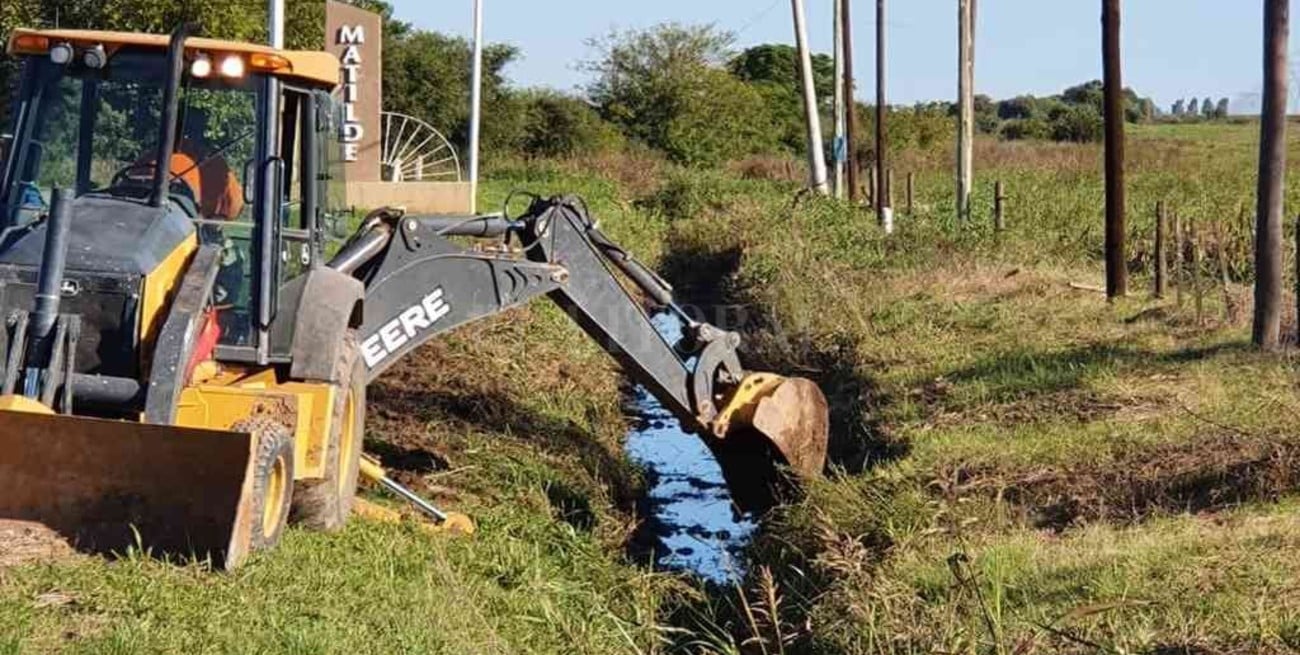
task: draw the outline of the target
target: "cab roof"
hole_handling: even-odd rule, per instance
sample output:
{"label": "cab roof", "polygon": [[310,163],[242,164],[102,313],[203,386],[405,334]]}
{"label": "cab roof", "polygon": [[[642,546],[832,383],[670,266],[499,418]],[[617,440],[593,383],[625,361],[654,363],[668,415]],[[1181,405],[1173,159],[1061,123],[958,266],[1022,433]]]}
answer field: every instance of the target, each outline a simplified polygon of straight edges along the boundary
{"label": "cab roof", "polygon": [[[340,64],[336,56],[328,52],[278,50],[265,45],[190,36],[184,43],[187,54],[205,53],[214,57],[235,54],[250,58],[254,54],[269,56],[276,59],[264,59],[274,65],[259,69],[286,80],[297,80],[315,86],[335,87],[338,83]],[[52,45],[67,42],[76,47],[88,47],[101,43],[110,54],[122,47],[139,47],[166,50],[171,39],[168,35],[107,31],[62,29],[42,30],[20,28],[11,31],[6,52],[11,55],[44,53]]]}

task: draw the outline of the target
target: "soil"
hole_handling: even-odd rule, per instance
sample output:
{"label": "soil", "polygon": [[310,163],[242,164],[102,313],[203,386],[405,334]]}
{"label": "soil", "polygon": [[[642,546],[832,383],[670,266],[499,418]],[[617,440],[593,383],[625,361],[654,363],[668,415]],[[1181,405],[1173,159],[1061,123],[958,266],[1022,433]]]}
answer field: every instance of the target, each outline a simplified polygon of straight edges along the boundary
{"label": "soil", "polygon": [[51,561],[71,557],[75,551],[62,535],[39,523],[0,519],[0,569],[17,565]]}

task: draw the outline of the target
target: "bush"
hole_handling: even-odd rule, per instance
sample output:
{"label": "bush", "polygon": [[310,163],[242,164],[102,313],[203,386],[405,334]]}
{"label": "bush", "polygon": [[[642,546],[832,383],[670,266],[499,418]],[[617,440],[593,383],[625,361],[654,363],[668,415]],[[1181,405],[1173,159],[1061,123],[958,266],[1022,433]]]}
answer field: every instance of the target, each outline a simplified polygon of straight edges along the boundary
{"label": "bush", "polygon": [[618,150],[623,147],[623,137],[613,126],[602,120],[592,106],[578,98],[553,91],[539,90],[525,92],[519,96],[523,106],[523,127],[517,141],[517,148],[520,153],[535,157],[567,157],[585,153],[594,153]]}
{"label": "bush", "polygon": [[1007,120],[1004,124],[1001,131],[1002,138],[1009,140],[1046,140],[1052,137],[1052,127],[1047,121],[1037,118]]}
{"label": "bush", "polygon": [[1051,119],[1051,136],[1053,140],[1085,143],[1101,141],[1104,134],[1104,123],[1101,115],[1095,108],[1089,105],[1074,105],[1055,111]]}
{"label": "bush", "polygon": [[[890,151],[916,150],[927,151],[946,146],[950,143],[955,126],[954,119],[950,114],[948,103],[919,103],[911,107],[889,107],[886,122],[886,137]],[[859,126],[858,133],[867,137],[859,137],[855,150],[860,161],[866,161],[874,158],[875,107],[859,104],[857,112]]]}
{"label": "bush", "polygon": [[744,195],[744,183],[733,176],[721,171],[706,170],[677,169],[669,171],[663,183],[650,195],[638,202],[645,209],[656,212],[670,220],[686,219],[710,212],[723,211]]}
{"label": "bush", "polygon": [[748,155],[774,152],[780,148],[780,134],[762,94],[753,86],[735,78],[725,71],[710,68],[698,71],[691,94],[667,122],[661,147],[670,159],[683,164],[695,166],[713,166]]}

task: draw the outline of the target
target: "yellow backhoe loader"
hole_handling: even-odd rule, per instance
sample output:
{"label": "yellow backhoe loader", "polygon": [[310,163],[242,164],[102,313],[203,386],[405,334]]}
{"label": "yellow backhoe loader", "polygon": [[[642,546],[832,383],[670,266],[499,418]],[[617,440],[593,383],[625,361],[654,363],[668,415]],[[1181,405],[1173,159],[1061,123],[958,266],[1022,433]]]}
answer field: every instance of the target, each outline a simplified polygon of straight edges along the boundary
{"label": "yellow backhoe loader", "polygon": [[[82,550],[115,554],[133,546],[234,567],[250,552],[274,545],[289,521],[328,531],[346,522],[354,500],[362,454],[366,385],[399,359],[436,335],[543,296],[550,298],[720,455],[732,483],[771,482],[763,468],[816,476],[824,465],[828,421],[825,399],[812,382],[744,370],[737,355],[739,335],[688,318],[674,303],[669,285],[603,234],[577,199],[533,197],[521,216],[410,216],[397,209],[374,210],[353,230],[340,203],[338,60],[328,53],[290,51],[190,36],[190,25],[166,35],[67,30],[15,30],[7,52],[24,60],[0,190],[0,520],[42,523]],[[686,337],[674,344],[663,339],[643,308],[644,301],[680,316]],[[473,239],[498,239],[505,247],[471,248]],[[336,251],[328,244],[334,234],[350,236]]]}

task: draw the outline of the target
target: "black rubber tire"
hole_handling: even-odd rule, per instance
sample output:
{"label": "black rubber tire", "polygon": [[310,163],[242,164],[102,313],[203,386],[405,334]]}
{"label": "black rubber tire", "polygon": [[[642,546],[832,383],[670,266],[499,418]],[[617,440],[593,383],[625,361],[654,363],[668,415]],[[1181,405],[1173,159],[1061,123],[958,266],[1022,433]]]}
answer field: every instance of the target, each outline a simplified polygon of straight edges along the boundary
{"label": "black rubber tire", "polygon": [[[310,530],[331,531],[339,529],[346,523],[355,499],[358,481],[360,457],[363,449],[366,396],[366,370],[362,359],[355,331],[348,330],[335,367],[339,391],[332,411],[331,430],[327,443],[324,477],[319,479],[301,480],[296,483],[291,519],[295,524]],[[344,423],[348,416],[349,400],[351,401],[351,448],[343,448]]]}
{"label": "black rubber tire", "polygon": [[[293,478],[294,474],[293,438],[288,429],[270,417],[261,416],[246,419],[232,427],[235,431],[252,433],[257,441],[254,459],[251,515],[250,550],[255,551],[270,549],[278,543],[286,527],[294,492]],[[272,520],[267,524],[269,495],[275,492],[277,474],[280,495],[278,507],[272,509]]]}

